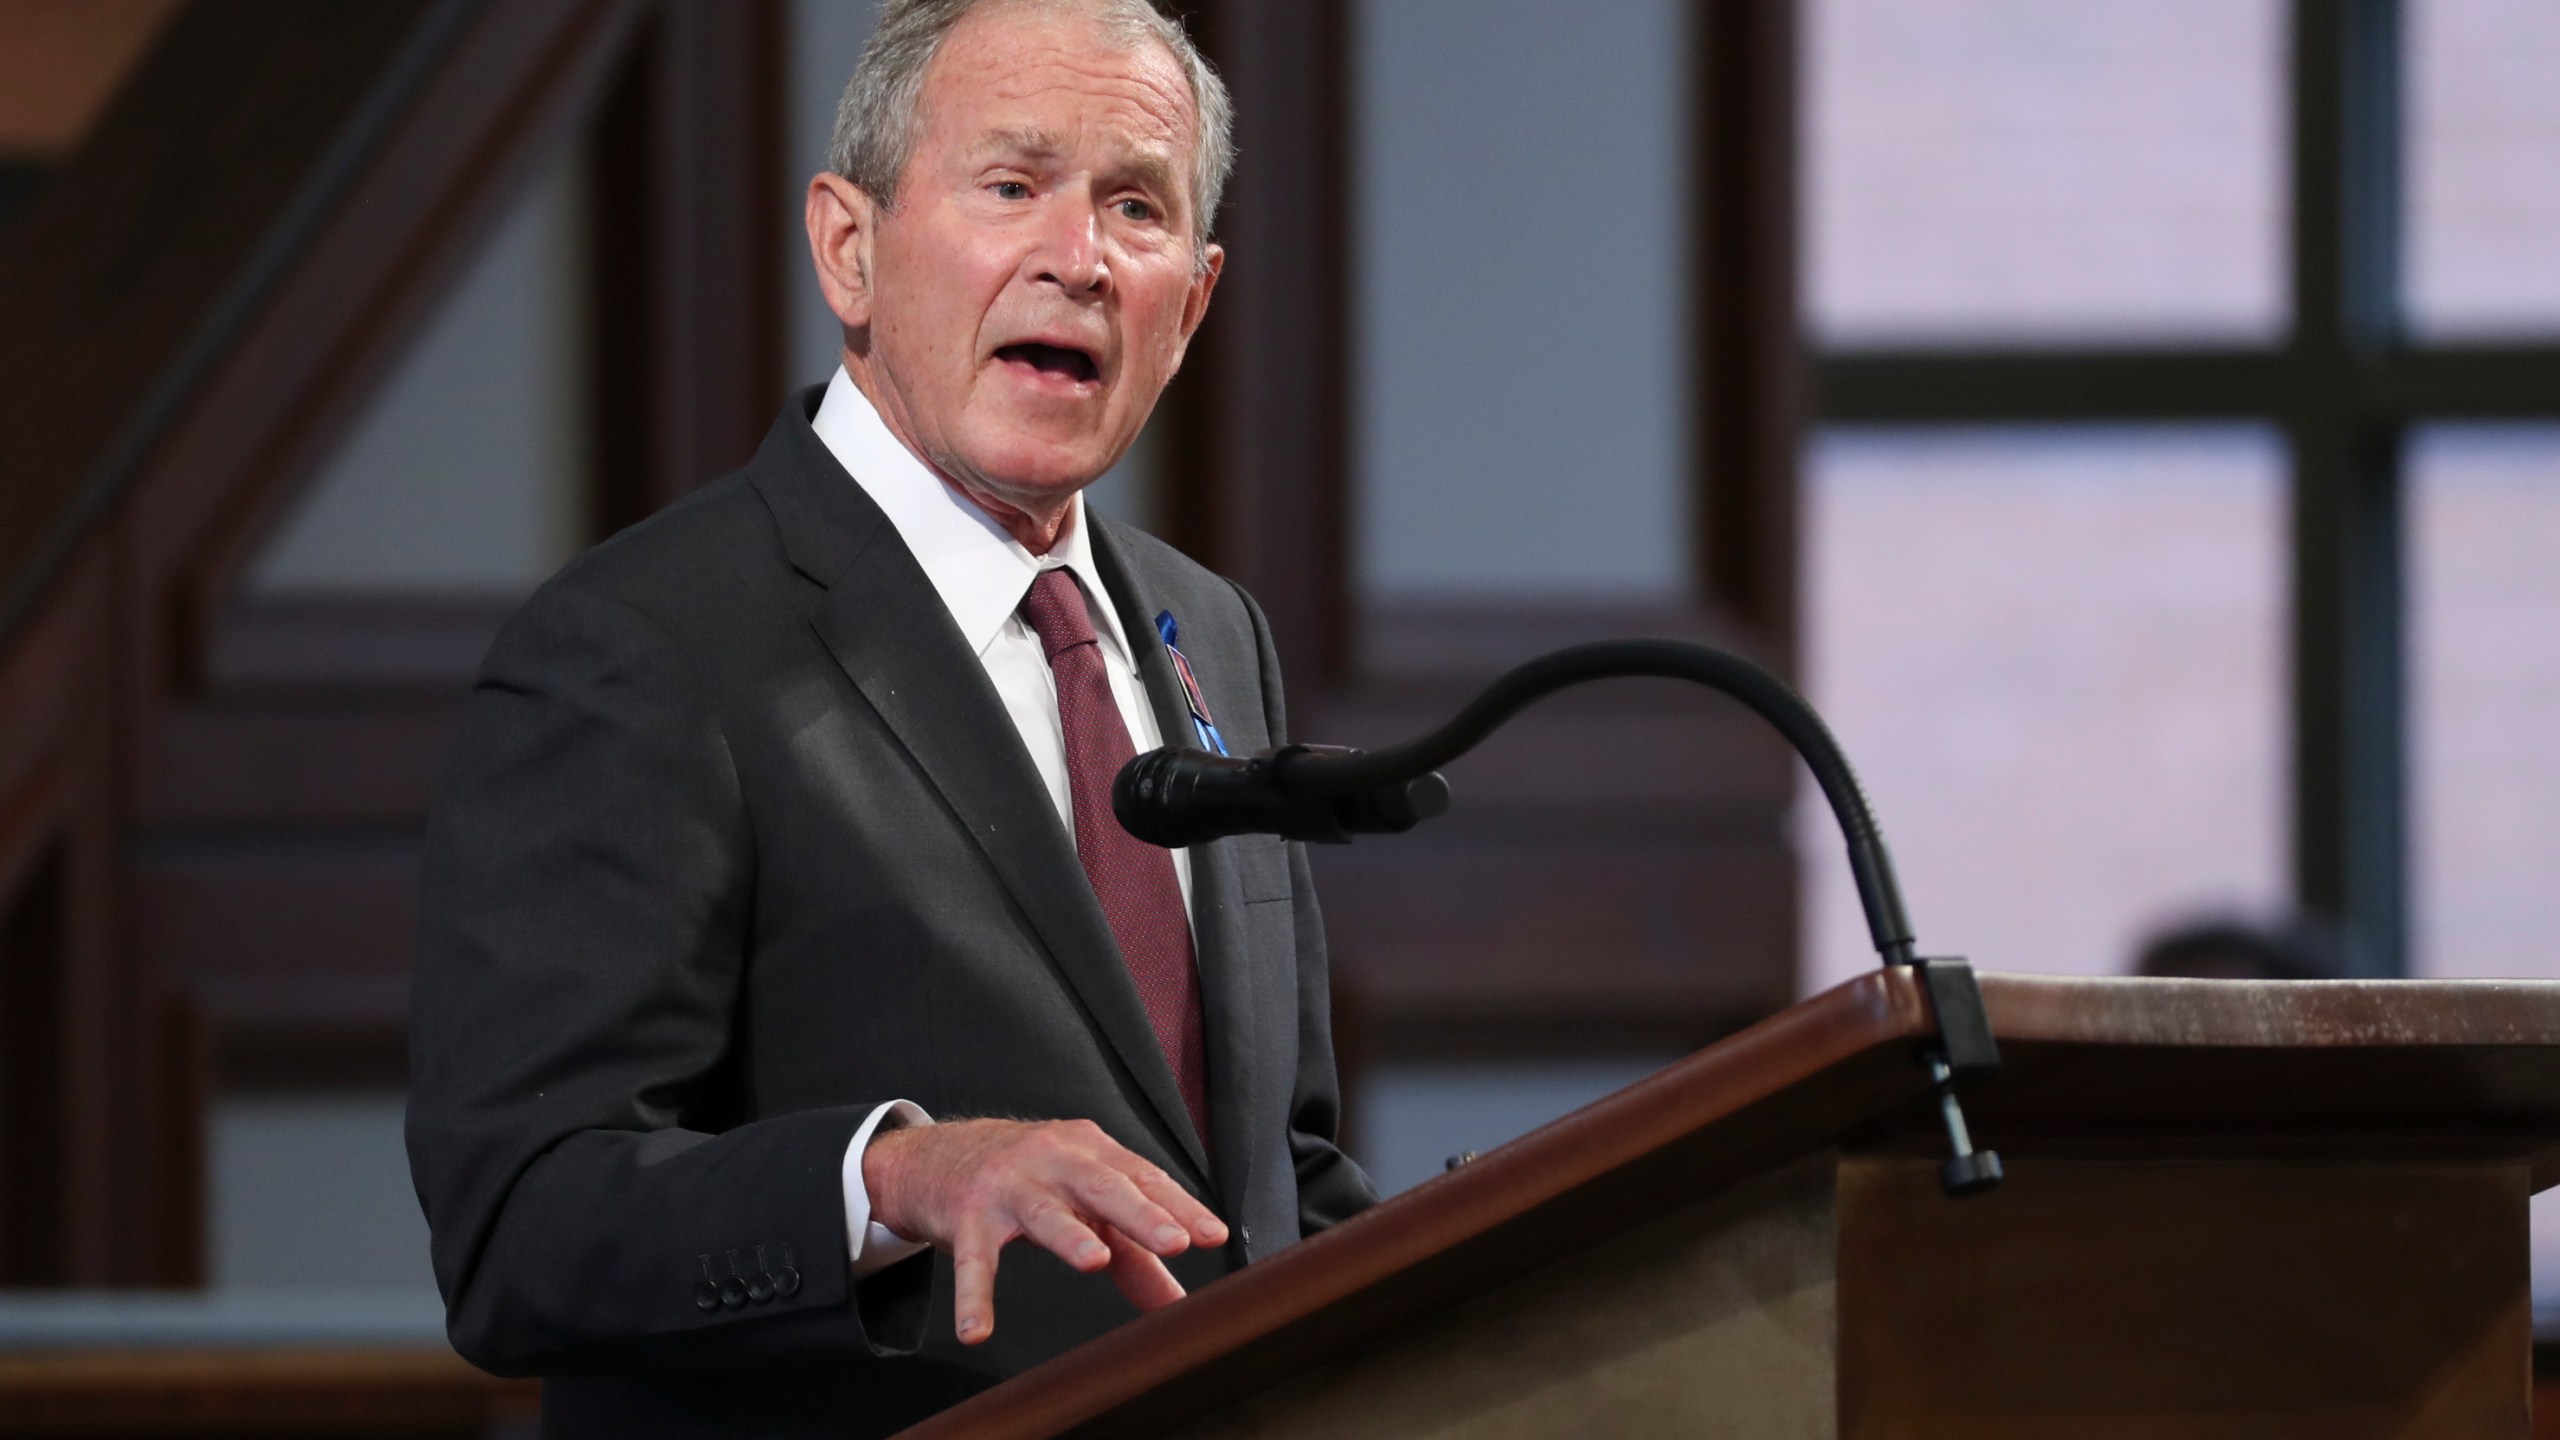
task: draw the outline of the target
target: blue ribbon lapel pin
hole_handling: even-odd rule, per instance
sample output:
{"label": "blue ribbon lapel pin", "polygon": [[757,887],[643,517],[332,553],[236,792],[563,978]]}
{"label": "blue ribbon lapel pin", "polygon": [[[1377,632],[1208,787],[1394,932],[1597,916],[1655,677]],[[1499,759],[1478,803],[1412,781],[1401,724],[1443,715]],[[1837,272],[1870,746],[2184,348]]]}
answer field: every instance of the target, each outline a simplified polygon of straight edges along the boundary
{"label": "blue ribbon lapel pin", "polygon": [[1179,627],[1170,610],[1158,612],[1155,624],[1183,690],[1191,722],[1199,747],[1225,757],[1228,751],[1215,725],[1201,688],[1187,659],[1177,646]]}

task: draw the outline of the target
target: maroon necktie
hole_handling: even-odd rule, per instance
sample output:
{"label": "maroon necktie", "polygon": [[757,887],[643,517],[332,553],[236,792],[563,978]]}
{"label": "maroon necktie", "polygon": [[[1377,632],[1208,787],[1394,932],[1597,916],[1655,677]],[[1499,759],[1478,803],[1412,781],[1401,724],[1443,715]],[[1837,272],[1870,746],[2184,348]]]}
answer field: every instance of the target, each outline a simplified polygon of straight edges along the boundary
{"label": "maroon necktie", "polygon": [[1054,567],[1039,574],[1021,606],[1021,614],[1038,636],[1053,671],[1062,726],[1076,849],[1205,1149],[1210,1139],[1200,992],[1188,919],[1170,852],[1128,835],[1113,816],[1111,790],[1119,770],[1135,755],[1131,737],[1112,693],[1096,631],[1089,618],[1084,594],[1070,571]]}

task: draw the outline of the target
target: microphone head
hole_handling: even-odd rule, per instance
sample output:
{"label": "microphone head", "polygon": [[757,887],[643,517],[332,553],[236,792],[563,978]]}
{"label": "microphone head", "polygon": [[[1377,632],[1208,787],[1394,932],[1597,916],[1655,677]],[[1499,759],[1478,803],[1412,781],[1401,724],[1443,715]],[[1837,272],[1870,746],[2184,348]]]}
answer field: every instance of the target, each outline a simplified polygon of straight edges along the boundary
{"label": "microphone head", "polygon": [[1217,755],[1197,749],[1169,746],[1138,754],[1121,769],[1113,784],[1113,811],[1122,828],[1137,838],[1164,848],[1181,848],[1230,835],[1256,832],[1259,806],[1255,803],[1257,761]]}
{"label": "microphone head", "polygon": [[1166,848],[1184,847],[1234,835],[1268,834],[1315,843],[1342,843],[1359,833],[1399,833],[1447,810],[1448,786],[1436,771],[1413,780],[1342,792],[1286,784],[1274,753],[1240,759],[1182,747],[1165,747],[1138,755],[1124,766],[1113,784],[1113,812],[1124,830],[1143,841]]}

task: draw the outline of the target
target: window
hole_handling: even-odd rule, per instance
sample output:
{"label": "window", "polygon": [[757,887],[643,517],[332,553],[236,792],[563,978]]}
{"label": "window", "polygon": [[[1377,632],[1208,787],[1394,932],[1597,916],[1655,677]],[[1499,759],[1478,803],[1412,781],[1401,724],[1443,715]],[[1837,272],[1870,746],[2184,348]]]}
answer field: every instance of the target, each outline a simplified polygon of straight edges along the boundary
{"label": "window", "polygon": [[2407,309],[2411,327],[2431,338],[2488,337],[2560,330],[2560,148],[2560,8],[2541,0],[2420,0],[2408,11],[2409,127],[2405,142],[2409,172]]}
{"label": "window", "polygon": [[1806,9],[1805,175],[1807,316],[1824,342],[2271,338],[2284,328],[2282,8],[2275,0],[2068,0],[2003,5],[1971,0],[1814,0]]}
{"label": "window", "polygon": [[2432,426],[2415,435],[2410,453],[2410,563],[2414,786],[2414,970],[2447,978],[2559,973],[2560,877],[2560,761],[2560,425]]}
{"label": "window", "polygon": [[[1809,679],[1871,770],[1924,940],[2022,968],[2118,968],[2171,902],[2297,908],[2338,925],[2341,962],[2358,973],[2474,973],[2552,963],[2496,937],[2541,919],[2512,877],[2539,839],[2484,775],[2548,770],[2550,630],[2500,646],[2551,605],[2552,430],[2440,428],[2440,422],[2549,421],[2560,408],[2560,95],[2560,15],[2535,0],[2305,0],[2292,6],[2138,0],[1810,0],[1806,23],[1807,325],[1820,349],[1807,507]],[[2112,936],[2037,931],[2028,876],[1939,876],[1938,848],[2007,843],[2058,825],[2018,866],[2088,881],[2071,906]],[[2102,745],[2129,783],[2113,795],[2038,782],[2035,752],[2089,740],[2077,717],[2121,718],[2109,694],[2165,709]],[[2137,555],[2180,515],[2227,558],[2145,596]],[[2014,955],[1940,928],[1934,890],[1964,917],[2005,879]],[[1839,966],[1829,846],[1805,847],[1819,977]],[[2059,513],[2091,499],[2093,466],[2155,497],[2101,533]],[[2033,715],[2040,739],[1986,763],[1952,716]],[[2212,827],[2177,880],[2134,859],[2145,838]],[[1925,616],[1965,617],[1984,631],[1920,674]],[[2133,648],[2184,623],[2202,637],[2164,654]],[[2196,726],[2192,751],[2156,772],[2183,723]],[[2265,565],[2252,593],[2222,565]],[[2216,455],[2205,434],[2259,436]],[[1987,486],[2010,498],[1968,515]]]}
{"label": "window", "polygon": [[1682,14],[1673,0],[1559,6],[1542,0],[1368,0],[1357,9],[1355,195],[1357,515],[1354,575],[1364,595],[1385,599],[1504,596],[1677,600],[1688,587],[1683,442]]}
{"label": "window", "polygon": [[[2186,920],[2271,911],[2284,893],[2283,448],[2265,428],[2180,426],[1832,429],[1815,440],[1805,474],[1808,612],[1806,677],[1878,809],[1923,948],[2003,970],[2119,974],[2142,939]],[[1821,796],[1806,786],[1797,818],[1808,900],[1805,988],[1822,988],[1877,963]]]}

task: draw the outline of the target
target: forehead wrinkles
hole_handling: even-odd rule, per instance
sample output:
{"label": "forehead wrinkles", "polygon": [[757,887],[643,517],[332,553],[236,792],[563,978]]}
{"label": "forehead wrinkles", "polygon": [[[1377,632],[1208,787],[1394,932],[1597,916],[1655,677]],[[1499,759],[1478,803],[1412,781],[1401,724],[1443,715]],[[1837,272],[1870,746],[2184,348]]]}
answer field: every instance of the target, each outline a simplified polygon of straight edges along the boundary
{"label": "forehead wrinkles", "polygon": [[[1006,108],[1062,94],[1076,102],[1098,102],[1102,117],[1124,125],[1131,137],[1175,148],[1189,141],[1194,119],[1188,83],[1160,47],[1149,43],[1125,49],[1098,42],[1090,32],[1075,34],[1073,44],[1058,44],[1056,33],[1040,34],[1047,26],[1029,26],[988,34],[963,31],[935,62],[924,95],[929,130],[944,111],[962,112],[990,102]],[[1045,127],[999,120],[991,128],[1030,131]],[[1078,125],[1095,116],[1079,115]]]}

